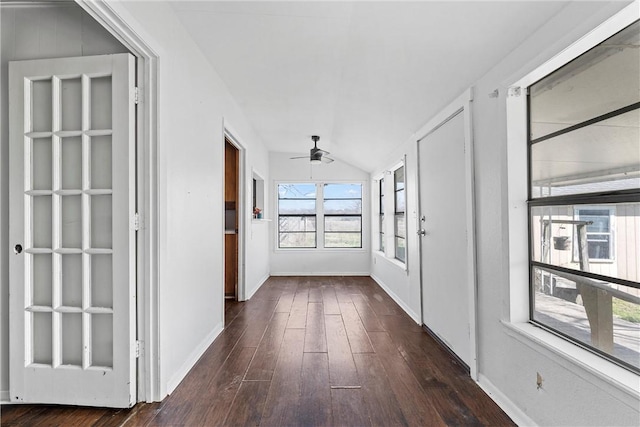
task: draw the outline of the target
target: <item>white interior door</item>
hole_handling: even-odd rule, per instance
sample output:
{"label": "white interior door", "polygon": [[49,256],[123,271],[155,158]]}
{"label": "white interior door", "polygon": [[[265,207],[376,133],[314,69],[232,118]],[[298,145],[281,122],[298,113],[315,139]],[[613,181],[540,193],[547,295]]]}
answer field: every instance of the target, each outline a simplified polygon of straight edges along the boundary
{"label": "white interior door", "polygon": [[136,60],[128,54],[12,62],[9,67],[10,121],[10,237],[14,250],[10,263],[10,395],[13,402],[46,403],[118,407],[131,407],[136,401],[135,341],[135,232],[131,226],[135,208],[134,69]]}
{"label": "white interior door", "polygon": [[465,127],[464,112],[460,111],[453,117],[438,126],[429,134],[418,142],[420,214],[424,219],[421,224],[425,232],[421,238],[422,313],[424,323],[464,362],[473,370],[475,339],[471,337],[474,330],[473,316],[475,296],[473,290],[475,285],[474,276],[473,247],[469,215],[473,215],[469,205],[469,176],[465,146]]}

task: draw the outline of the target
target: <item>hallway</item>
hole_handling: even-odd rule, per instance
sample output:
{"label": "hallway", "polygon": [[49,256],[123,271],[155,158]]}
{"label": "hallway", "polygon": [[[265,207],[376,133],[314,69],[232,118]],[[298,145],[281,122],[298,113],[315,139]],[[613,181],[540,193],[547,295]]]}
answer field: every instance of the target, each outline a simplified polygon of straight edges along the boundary
{"label": "hallway", "polygon": [[370,277],[271,277],[251,299],[244,303],[227,302],[225,317],[227,326],[175,391],[161,403],[139,404],[130,410],[19,405],[1,407],[2,426],[29,425],[137,426],[144,425],[178,426],[258,425],[271,426],[303,426],[324,425],[357,426],[371,425],[380,426],[404,425],[417,426],[455,425],[514,425],[501,409],[483,392],[436,342],[407,316],[402,310]]}

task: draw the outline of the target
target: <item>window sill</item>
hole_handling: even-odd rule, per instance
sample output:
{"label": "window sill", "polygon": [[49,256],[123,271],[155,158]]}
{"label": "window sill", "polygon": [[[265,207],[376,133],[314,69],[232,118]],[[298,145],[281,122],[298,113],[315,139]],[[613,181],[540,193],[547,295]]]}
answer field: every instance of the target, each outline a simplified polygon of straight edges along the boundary
{"label": "window sill", "polygon": [[258,223],[269,222],[273,221],[271,219],[259,218],[252,218],[252,223]]}
{"label": "window sill", "polygon": [[528,322],[518,323],[513,323],[502,321],[507,334],[552,360],[561,364],[565,368],[580,377],[602,389],[631,407],[636,408],[640,397],[640,376],[570,342]]}
{"label": "window sill", "polygon": [[316,251],[322,253],[336,252],[345,253],[345,252],[350,253],[364,253],[369,252],[362,248],[276,248],[274,252],[283,252],[302,251],[300,252]]}

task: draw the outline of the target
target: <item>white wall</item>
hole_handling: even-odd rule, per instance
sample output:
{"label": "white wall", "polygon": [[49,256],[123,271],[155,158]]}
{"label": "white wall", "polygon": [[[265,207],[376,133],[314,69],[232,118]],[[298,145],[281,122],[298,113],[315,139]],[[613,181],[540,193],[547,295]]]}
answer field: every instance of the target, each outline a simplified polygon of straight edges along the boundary
{"label": "white wall", "polygon": [[8,248],[14,246],[9,242],[8,229],[9,196],[8,192],[9,166],[8,149],[9,140],[8,117],[9,113],[8,96],[8,61],[95,55],[128,52],[123,46],[79,7],[73,3],[34,6],[14,5],[5,3],[0,6],[1,32],[0,69],[0,195],[0,281],[0,400],[4,401],[8,400],[9,379],[9,308],[8,299],[9,293]]}
{"label": "white wall", "polygon": [[[271,152],[269,157],[271,176],[267,189],[267,193],[273,201],[267,212],[267,218],[274,220],[269,223],[270,233],[270,270],[272,275],[368,275],[370,270],[370,204],[369,200],[370,190],[370,178],[368,173],[346,163],[336,160],[332,163],[313,166],[306,159],[293,160],[289,158],[300,154],[282,153]],[[362,249],[325,249],[283,250],[277,249],[276,239],[277,229],[277,191],[276,187],[278,182],[302,183],[307,182],[336,182],[363,182],[363,188]]]}
{"label": "white wall", "polygon": [[[479,382],[517,422],[526,425],[638,425],[640,418],[638,399],[629,392],[612,385],[602,376],[512,331],[501,322],[508,318],[509,308],[508,232],[506,98],[507,87],[587,33],[627,4],[623,2],[575,2],[570,4],[477,82],[474,86],[475,97],[473,102],[476,206],[478,307],[477,321],[478,337]],[[414,310],[418,310],[419,271],[414,268],[418,251],[417,240],[408,240],[409,274],[405,275],[401,268],[383,261],[376,253],[377,261],[372,266],[372,274],[377,278],[407,306]],[[398,150],[408,154],[408,165],[415,164],[414,138],[410,138],[402,148],[394,150],[390,157],[397,157]],[[408,166],[407,190],[415,186],[416,179],[414,167]],[[416,196],[407,199],[409,214],[415,209]],[[536,387],[536,375],[539,371],[545,380],[541,389]],[[381,161],[375,171],[382,171],[390,165]],[[497,98],[489,96],[496,88],[500,91]],[[412,235],[410,218],[408,220],[408,236]]]}
{"label": "white wall", "polygon": [[[110,2],[111,7],[159,54],[158,99],[159,210],[160,387],[162,396],[174,389],[221,330],[224,321],[223,278],[223,155],[224,149],[223,122],[233,130],[233,134],[246,148],[245,184],[250,192],[252,167],[268,175],[267,152],[220,78],[201,53],[166,2]],[[268,272],[264,261],[252,255],[251,248],[246,259],[247,289],[255,289]],[[250,235],[249,247],[266,248],[265,236],[258,232]]]}

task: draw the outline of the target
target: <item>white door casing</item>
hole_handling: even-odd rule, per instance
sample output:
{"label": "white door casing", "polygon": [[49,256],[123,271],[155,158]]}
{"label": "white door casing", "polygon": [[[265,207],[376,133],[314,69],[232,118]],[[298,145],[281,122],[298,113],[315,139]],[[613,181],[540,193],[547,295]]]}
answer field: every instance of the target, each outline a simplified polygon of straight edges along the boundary
{"label": "white door casing", "polygon": [[419,208],[418,231],[424,230],[421,240],[421,278],[422,322],[432,331],[469,367],[472,378],[477,378],[475,315],[476,311],[475,245],[473,182],[473,165],[471,135],[470,102],[471,94],[469,90],[425,128],[424,135],[418,142],[419,192]]}
{"label": "white door casing", "polygon": [[134,84],[135,58],[129,54],[11,62],[9,73],[10,121],[10,240],[15,252],[10,258],[10,396],[13,402],[129,407],[136,402],[135,339],[136,241],[133,221],[135,210],[135,118]]}

